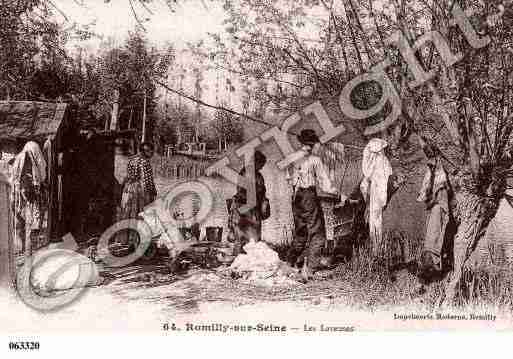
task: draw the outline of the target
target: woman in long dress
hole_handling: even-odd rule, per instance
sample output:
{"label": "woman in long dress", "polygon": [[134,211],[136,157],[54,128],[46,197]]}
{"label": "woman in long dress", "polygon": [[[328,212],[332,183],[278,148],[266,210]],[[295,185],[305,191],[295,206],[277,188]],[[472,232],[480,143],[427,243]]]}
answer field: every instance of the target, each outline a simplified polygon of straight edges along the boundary
{"label": "woman in long dress", "polygon": [[[255,206],[244,213],[241,213],[240,208],[247,204],[247,192],[245,188],[241,186],[237,186],[237,191],[233,198],[228,201],[228,209],[229,213],[228,224],[228,241],[234,242],[234,254],[238,254],[242,252],[242,248],[252,239],[256,242],[260,241],[262,236],[262,221],[266,219],[270,214],[270,208],[265,208],[268,201],[266,198],[266,187],[264,179],[260,171],[265,165],[267,160],[265,155],[259,151],[255,151],[254,157],[255,169],[255,180],[256,202]],[[244,168],[238,173],[242,176],[246,175],[246,168]]]}
{"label": "woman in long dress", "polygon": [[36,142],[30,141],[25,144],[23,149],[14,159],[12,170],[11,182],[13,193],[12,199],[13,199],[15,218],[15,238],[21,246],[26,255],[32,255],[32,233],[41,231],[43,223],[44,185],[46,178],[46,162],[39,146]]}
{"label": "woman in long dress", "polygon": [[[144,142],[140,146],[139,153],[133,156],[128,160],[127,167],[127,174],[122,184],[123,190],[121,198],[121,202],[117,217],[118,221],[139,218],[145,207],[153,202],[156,198],[157,192],[154,182],[152,169],[150,160],[154,153],[154,148],[152,144]],[[134,231],[130,231],[125,235],[118,235],[116,238],[117,245],[134,249],[137,245],[138,241],[138,236]]]}
{"label": "woman in long dress", "polygon": [[123,183],[123,190],[120,210],[118,216],[118,220],[131,219],[138,218],[144,207],[153,202],[156,198],[157,192],[154,182],[152,169],[150,161],[154,153],[153,145],[149,143],[142,143],[138,154],[130,158],[127,164],[127,174]]}

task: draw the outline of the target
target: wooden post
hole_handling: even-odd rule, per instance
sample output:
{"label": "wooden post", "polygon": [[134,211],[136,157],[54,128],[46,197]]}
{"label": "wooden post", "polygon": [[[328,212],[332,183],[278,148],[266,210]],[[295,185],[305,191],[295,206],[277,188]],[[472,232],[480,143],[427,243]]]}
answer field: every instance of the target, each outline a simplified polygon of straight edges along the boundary
{"label": "wooden post", "polygon": [[[63,175],[62,173],[57,175],[57,208],[59,227],[61,227],[63,218],[63,199],[64,201],[63,195],[64,197],[63,190],[64,190],[63,185]],[[63,169],[64,163],[64,153],[60,152],[57,156],[58,167]]]}
{"label": "wooden post", "polygon": [[131,129],[132,124],[133,112],[133,108],[131,105],[130,109],[130,113],[128,125],[128,129]]}
{"label": "wooden post", "polygon": [[178,122],[177,123],[177,140],[175,145],[177,150],[180,150],[180,146],[182,142],[182,132],[181,123],[182,119],[181,118],[177,118]]}
{"label": "wooden post", "polygon": [[144,92],[143,107],[143,111],[142,130],[142,135],[141,142],[145,142],[146,136],[146,116],[147,98],[147,93],[145,88]]}
{"label": "wooden post", "polygon": [[44,151],[46,156],[47,166],[47,181],[48,185],[47,192],[48,195],[47,200],[47,208],[48,212],[47,217],[47,240],[52,241],[52,237],[57,233],[56,211],[55,210],[57,206],[56,203],[56,197],[55,195],[57,191],[56,186],[57,186],[56,175],[57,175],[55,170],[56,168],[55,148],[54,142],[52,136],[49,136],[46,141],[44,145]]}
{"label": "wooden post", "polygon": [[115,89],[114,92],[114,101],[111,114],[110,130],[114,131],[118,129],[118,124],[119,104],[119,100],[120,94],[119,89]]}

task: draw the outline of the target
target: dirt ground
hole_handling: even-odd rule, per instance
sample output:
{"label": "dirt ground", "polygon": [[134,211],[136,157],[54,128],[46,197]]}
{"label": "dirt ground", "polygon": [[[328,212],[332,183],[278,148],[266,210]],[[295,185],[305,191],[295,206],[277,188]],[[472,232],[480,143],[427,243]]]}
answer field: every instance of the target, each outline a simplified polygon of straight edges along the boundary
{"label": "dirt ground", "polygon": [[415,278],[404,269],[386,277],[381,273],[368,274],[355,272],[349,265],[339,265],[335,270],[319,273],[314,280],[306,284],[289,282],[282,285],[268,286],[232,278],[224,273],[223,268],[213,269],[192,269],[182,274],[170,274],[165,263],[158,261],[154,264],[136,265],[102,272],[107,280],[101,285],[89,288],[74,302],[55,312],[41,313],[28,308],[17,297],[0,295],[0,315],[0,320],[8,325],[9,332],[26,332],[28,327],[35,332],[133,331],[162,332],[165,324],[174,324],[185,332],[188,324],[205,325],[216,323],[232,325],[255,325],[259,324],[286,325],[289,331],[304,332],[304,325],[352,327],[356,330],[461,329],[462,322],[456,320],[406,321],[396,319],[396,315],[442,313],[492,313],[498,317],[492,324],[475,321],[465,321],[465,329],[481,328],[502,329],[510,328],[512,321],[511,313],[498,308],[479,305],[463,308],[437,308],[432,306],[436,288],[422,296],[414,295]]}
{"label": "dirt ground", "polygon": [[[257,314],[269,310],[268,315],[257,315],[261,321],[290,324],[291,317],[286,313],[305,313],[322,312],[335,314],[352,308],[351,312],[358,310],[368,310],[367,304],[374,305],[380,301],[379,285],[367,293],[342,280],[343,273],[331,273],[324,278],[320,277],[308,284],[294,283],[270,287],[233,279],[218,270],[194,269],[180,275],[170,275],[165,264],[131,266],[104,274],[107,278],[107,282],[100,286],[88,288],[78,300],[58,312],[42,315],[26,307],[19,308],[19,312],[28,314],[13,324],[15,329],[26,330],[25,320],[30,320],[32,328],[45,327],[55,329],[81,330],[91,327],[108,330],[115,328],[122,330],[159,330],[162,323],[171,322],[186,322],[197,320],[233,320],[245,322]],[[19,301],[15,307],[23,305]],[[239,316],[236,312],[245,313]]]}

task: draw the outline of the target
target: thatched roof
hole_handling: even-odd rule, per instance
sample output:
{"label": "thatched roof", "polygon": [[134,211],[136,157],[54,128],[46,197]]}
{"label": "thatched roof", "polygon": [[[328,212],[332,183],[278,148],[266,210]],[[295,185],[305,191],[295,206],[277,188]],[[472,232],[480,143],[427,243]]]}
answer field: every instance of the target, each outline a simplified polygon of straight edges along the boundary
{"label": "thatched roof", "polygon": [[52,103],[25,101],[0,101],[0,140],[13,140],[40,139],[50,135],[55,135],[59,130],[65,118],[67,104],[61,103]]}

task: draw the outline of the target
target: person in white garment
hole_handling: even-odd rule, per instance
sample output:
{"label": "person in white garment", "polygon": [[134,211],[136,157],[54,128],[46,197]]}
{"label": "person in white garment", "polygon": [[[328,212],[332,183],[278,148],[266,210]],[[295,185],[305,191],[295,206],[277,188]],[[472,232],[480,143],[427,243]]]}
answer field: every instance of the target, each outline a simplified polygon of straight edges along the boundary
{"label": "person in white garment", "polygon": [[362,166],[363,179],[360,185],[361,192],[367,204],[368,212],[368,216],[369,234],[371,243],[372,253],[375,258],[379,258],[379,253],[383,238],[383,212],[389,200],[389,179],[393,173],[391,164],[385,153],[385,149],[388,145],[387,141],[377,138],[372,138],[364,149],[363,153]]}
{"label": "person in white garment", "polygon": [[14,158],[12,170],[11,181],[16,222],[15,227],[15,236],[26,255],[32,255],[31,235],[33,231],[40,231],[42,225],[43,195],[47,166],[44,157],[38,144],[33,141],[29,141],[25,145],[22,151]]}

